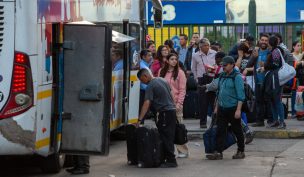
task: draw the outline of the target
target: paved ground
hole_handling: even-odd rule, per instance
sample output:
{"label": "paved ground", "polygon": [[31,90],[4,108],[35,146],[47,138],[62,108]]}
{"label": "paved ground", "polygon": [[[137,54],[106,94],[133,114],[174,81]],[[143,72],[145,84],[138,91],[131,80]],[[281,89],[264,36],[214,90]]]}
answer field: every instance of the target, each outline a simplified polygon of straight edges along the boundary
{"label": "paved ground", "polygon": [[[124,141],[118,141],[112,142],[110,154],[108,157],[91,157],[91,173],[88,175],[80,175],[87,177],[197,177],[199,176],[210,177],[268,177],[272,175],[274,177],[299,177],[304,177],[301,172],[304,167],[304,160],[301,159],[304,155],[303,149],[304,145],[304,141],[287,139],[280,140],[276,139],[255,139],[254,142],[246,147],[246,159],[242,160],[232,160],[231,157],[237,147],[233,146],[224,153],[224,160],[218,161],[209,161],[204,158],[204,147],[201,140],[197,140],[189,142],[190,152],[190,158],[186,159],[178,159],[179,168],[173,169],[161,169],[157,168],[151,169],[139,169],[133,166],[128,166],[126,163],[126,147]],[[0,175],[2,177],[66,177],[70,176],[67,172],[63,171],[61,173],[52,175],[45,175],[40,173],[39,169],[31,167],[19,167],[17,168],[8,168],[2,171]]]}

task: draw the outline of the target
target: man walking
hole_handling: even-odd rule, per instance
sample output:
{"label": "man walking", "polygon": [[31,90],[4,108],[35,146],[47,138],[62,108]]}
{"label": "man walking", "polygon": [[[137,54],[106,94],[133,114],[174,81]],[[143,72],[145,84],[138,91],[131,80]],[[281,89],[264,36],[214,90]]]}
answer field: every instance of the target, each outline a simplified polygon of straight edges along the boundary
{"label": "man walking", "polygon": [[165,79],[161,78],[154,78],[151,74],[147,69],[141,69],[137,75],[141,82],[148,85],[146,89],[145,96],[145,100],[143,105],[141,111],[138,122],[139,125],[142,122],[144,117],[149,109],[151,105],[159,114],[157,123],[156,124],[159,131],[160,137],[163,143],[165,160],[167,161],[160,166],[163,168],[171,168],[177,167],[177,164],[174,152],[174,143],[176,123],[176,109],[169,85]]}
{"label": "man walking", "polygon": [[256,48],[253,52],[252,56],[247,65],[247,69],[248,68],[254,67],[255,89],[255,97],[257,114],[256,115],[256,123],[251,126],[255,127],[264,126],[264,119],[268,119],[268,123],[272,123],[272,116],[271,105],[269,101],[265,101],[263,91],[263,83],[265,78],[264,65],[267,59],[267,57],[270,52],[268,49],[269,36],[266,34],[262,34],[260,35],[259,44],[259,48]]}
{"label": "man walking", "polygon": [[[202,38],[199,43],[200,51],[199,51],[193,55],[192,60],[192,71],[194,75],[194,77],[197,81],[199,85],[205,85],[211,83],[214,78],[215,74],[214,71],[209,71],[208,67],[210,66],[214,66],[215,64],[215,57],[216,51],[210,49],[210,41],[206,38]],[[207,123],[207,118],[208,108],[209,106],[213,107],[216,94],[214,93],[216,92],[206,92],[202,90],[199,90],[199,100],[198,98],[199,106],[200,128],[207,128],[206,121]]]}
{"label": "man walking", "polygon": [[244,135],[242,130],[241,121],[241,110],[243,102],[245,99],[244,87],[244,83],[242,78],[238,70],[234,68],[235,66],[235,62],[234,58],[230,56],[225,56],[223,60],[222,64],[224,72],[219,76],[218,81],[218,90],[217,95],[218,99],[215,108],[214,112],[217,113],[217,125],[216,146],[216,150],[213,154],[207,155],[207,158],[211,160],[218,160],[223,159],[223,154],[224,146],[227,134],[228,123],[231,123],[232,130],[235,135],[237,139],[237,143],[238,147],[237,153],[231,158],[236,159],[241,159],[245,158],[244,147],[245,149],[244,140]]}

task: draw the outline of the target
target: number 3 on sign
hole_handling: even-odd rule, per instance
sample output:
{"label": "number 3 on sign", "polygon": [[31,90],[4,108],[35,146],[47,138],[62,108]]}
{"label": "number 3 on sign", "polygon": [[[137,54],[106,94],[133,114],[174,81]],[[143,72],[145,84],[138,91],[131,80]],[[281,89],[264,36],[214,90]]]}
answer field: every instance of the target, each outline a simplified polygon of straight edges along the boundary
{"label": "number 3 on sign", "polygon": [[[172,5],[165,5],[163,8],[163,20],[170,21],[174,20],[176,17],[175,7]],[[154,15],[151,16],[151,21],[154,21]],[[151,11],[153,14],[153,8],[152,6]]]}

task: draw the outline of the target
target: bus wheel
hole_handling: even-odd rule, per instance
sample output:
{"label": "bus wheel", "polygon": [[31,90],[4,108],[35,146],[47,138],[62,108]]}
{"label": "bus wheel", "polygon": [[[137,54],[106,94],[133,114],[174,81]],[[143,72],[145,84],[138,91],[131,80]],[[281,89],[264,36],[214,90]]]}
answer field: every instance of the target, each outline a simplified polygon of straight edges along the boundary
{"label": "bus wheel", "polygon": [[41,168],[43,172],[48,173],[56,173],[60,172],[64,164],[65,159],[65,155],[59,153],[55,153],[55,154],[50,155],[47,157],[42,157],[41,162]]}

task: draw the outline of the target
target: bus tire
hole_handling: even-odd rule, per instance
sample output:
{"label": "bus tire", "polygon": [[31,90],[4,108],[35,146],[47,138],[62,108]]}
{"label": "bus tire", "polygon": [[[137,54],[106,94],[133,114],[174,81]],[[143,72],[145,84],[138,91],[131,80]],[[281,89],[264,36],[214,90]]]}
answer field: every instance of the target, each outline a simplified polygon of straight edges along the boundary
{"label": "bus tire", "polygon": [[56,173],[60,172],[64,164],[65,159],[65,155],[59,153],[55,153],[55,154],[50,155],[47,157],[42,157],[41,162],[41,168],[44,173]]}

